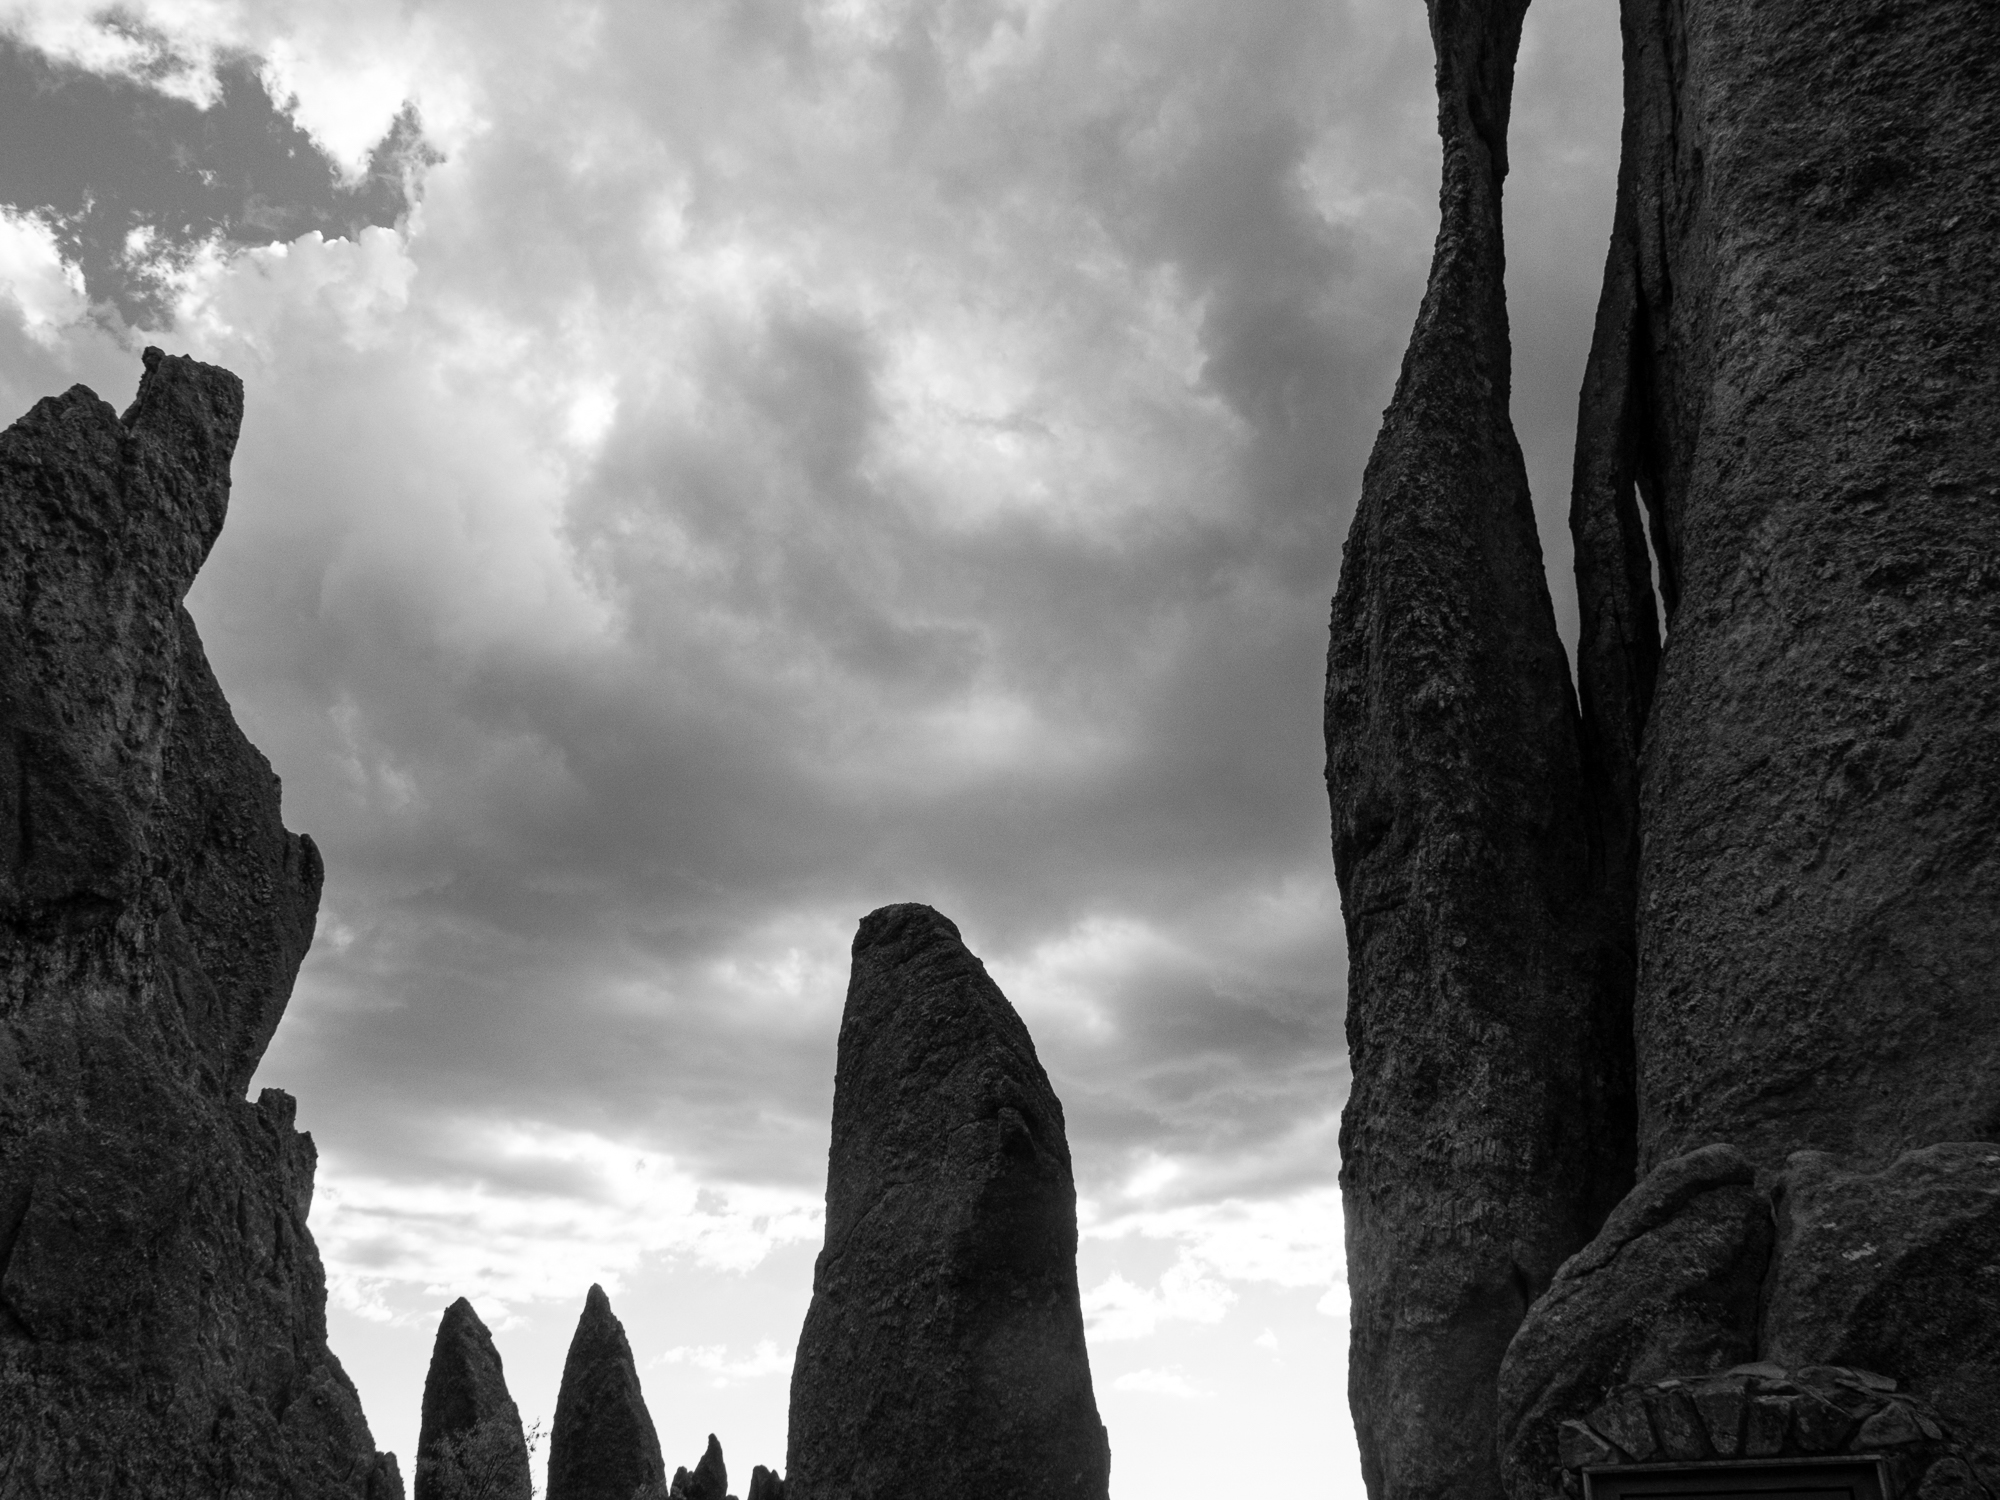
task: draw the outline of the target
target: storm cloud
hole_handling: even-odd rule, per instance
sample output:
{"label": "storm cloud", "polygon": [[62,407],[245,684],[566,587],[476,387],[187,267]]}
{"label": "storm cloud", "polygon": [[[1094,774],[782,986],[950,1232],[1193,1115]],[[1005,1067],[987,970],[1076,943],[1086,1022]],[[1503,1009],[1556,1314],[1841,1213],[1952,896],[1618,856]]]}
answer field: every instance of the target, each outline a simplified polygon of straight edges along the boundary
{"label": "storm cloud", "polygon": [[[0,157],[0,391],[16,410],[79,378],[122,403],[148,340],[230,366],[249,388],[230,522],[189,602],[241,722],[284,778],[287,822],[321,844],[329,874],[316,944],[258,1082],[293,1090],[323,1155],[315,1223],[335,1292],[335,1334],[381,1435],[407,1452],[431,1321],[460,1292],[494,1321],[526,1411],[591,1279],[623,1295],[668,1446],[714,1426],[743,1466],[781,1452],[784,1379],[818,1234],[834,1044],[854,921],[883,901],[924,899],[952,915],[1026,1018],[1069,1116],[1086,1232],[1084,1282],[1119,1494],[1145,1494],[1248,1443],[1266,1480],[1356,1489],[1324,1451],[1343,1404],[1335,1125],[1344,1094],[1343,967],[1318,741],[1327,605],[1360,475],[1420,293],[1435,224],[1437,153],[1423,8],[1408,0],[1210,5],[1181,0],[864,0],[551,6],[479,4],[11,9],[5,52],[21,134]],[[1565,619],[1567,433],[1609,217],[1617,99],[1615,18],[1580,0],[1548,0],[1529,16],[1509,197],[1520,421]]]}

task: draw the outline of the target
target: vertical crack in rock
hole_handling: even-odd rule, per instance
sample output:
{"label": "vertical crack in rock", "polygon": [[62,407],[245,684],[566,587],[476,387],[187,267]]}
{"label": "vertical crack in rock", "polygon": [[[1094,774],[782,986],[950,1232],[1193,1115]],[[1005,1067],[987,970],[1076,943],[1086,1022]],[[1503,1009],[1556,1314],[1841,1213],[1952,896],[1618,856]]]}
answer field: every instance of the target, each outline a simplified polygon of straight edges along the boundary
{"label": "vertical crack in rock", "polygon": [[440,1321],[422,1398],[420,1435],[413,1479],[414,1500],[528,1500],[532,1493],[529,1457],[518,1408],[508,1392],[502,1362],[489,1332],[467,1299],[460,1298],[447,1309]]}
{"label": "vertical crack in rock", "polygon": [[666,1489],[664,1462],[656,1430],[646,1407],[627,1337],[600,1286],[592,1285],[565,1361],[552,1430],[547,1481],[547,1500],[600,1500],[604,1497],[628,1497],[649,1484],[663,1494]]}
{"label": "vertical crack in rock", "polygon": [[230,373],[148,349],[138,396],[122,418],[83,386],[40,402],[0,437],[0,1228],[0,1439],[10,1496],[261,1494],[382,1500],[402,1494],[394,1459],[376,1452],[352,1385],[325,1343],[323,1271],[306,1225],[316,1153],[283,1092],[242,1095],[283,1012],[312,933],[323,872],[313,843],[283,829],[277,777],[236,725],[181,602],[224,522],[243,391]]}
{"label": "vertical crack in rock", "polygon": [[1494,1430],[1496,1374],[1510,1335],[1564,1258],[1585,1243],[1631,1181],[1630,925],[1619,920],[1601,819],[1589,817],[1578,714],[1550,603],[1522,458],[1511,427],[1500,198],[1513,67],[1526,0],[1435,0],[1431,7],[1443,145],[1442,216],[1431,276],[1393,400],[1367,468],[1334,602],[1326,700],[1327,774],[1350,960],[1347,1028],[1354,1081],[1340,1140],[1353,1316],[1349,1387],[1367,1485],[1374,1500],[1486,1500],[1501,1493]]}
{"label": "vertical crack in rock", "polygon": [[1020,1018],[945,917],[924,905],[879,908],[860,923],[839,1042],[828,1178],[826,1235],[793,1374],[785,1494],[792,1500],[893,1500],[916,1495],[1036,1496],[1040,1500],[1104,1500],[1111,1456],[1091,1385],[1077,1283],[1075,1193],[1062,1111]]}
{"label": "vertical crack in rock", "polygon": [[[1886,1158],[1936,1141],[2000,1140],[2000,860],[2000,562],[2000,285],[1993,273],[2000,207],[2000,11],[1987,0],[1785,0],[1752,6],[1624,0],[1626,118],[1613,241],[1581,410],[1573,516],[1582,599],[1581,688],[1614,845],[1626,851],[1643,808],[1636,1013],[1642,1161],[1649,1166],[1720,1138],[1770,1168],[1801,1147]],[[1670,630],[1656,669],[1638,500],[1650,512]]]}

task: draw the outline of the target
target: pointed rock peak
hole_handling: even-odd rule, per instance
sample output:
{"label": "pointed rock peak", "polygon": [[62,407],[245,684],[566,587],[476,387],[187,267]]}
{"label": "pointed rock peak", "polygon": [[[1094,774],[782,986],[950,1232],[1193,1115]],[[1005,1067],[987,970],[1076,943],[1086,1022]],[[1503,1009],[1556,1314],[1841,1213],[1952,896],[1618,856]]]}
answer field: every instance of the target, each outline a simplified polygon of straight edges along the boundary
{"label": "pointed rock peak", "polygon": [[777,1474],[761,1464],[753,1468],[751,1482],[746,1500],[786,1500],[785,1483]]}
{"label": "pointed rock peak", "polygon": [[693,1472],[683,1467],[677,1470],[671,1487],[670,1500],[729,1500],[726,1469],[721,1446],[715,1435],[710,1433],[705,1452]]}
{"label": "pointed rock peak", "polygon": [[827,1233],[793,1378],[785,1494],[793,1500],[831,1500],[834,1496],[998,1493],[1103,1500],[1110,1455],[1093,1396],[1077,1288],[1075,1194],[1062,1111],[1022,1021],[949,920],[925,905],[904,904],[873,911],[860,925],[839,1041],[827,1197]]}
{"label": "pointed rock peak", "polygon": [[606,1496],[627,1497],[645,1485],[666,1489],[665,1469],[656,1431],[645,1404],[628,1339],[600,1285],[591,1287],[565,1362],[551,1438],[546,1500],[597,1500]]}
{"label": "pointed rock peak", "polygon": [[461,1495],[491,1496],[495,1500],[529,1500],[532,1490],[527,1447],[518,1409],[507,1390],[501,1360],[490,1333],[468,1300],[460,1298],[447,1309],[440,1322],[423,1397],[421,1428],[415,1471],[415,1500],[450,1500]]}

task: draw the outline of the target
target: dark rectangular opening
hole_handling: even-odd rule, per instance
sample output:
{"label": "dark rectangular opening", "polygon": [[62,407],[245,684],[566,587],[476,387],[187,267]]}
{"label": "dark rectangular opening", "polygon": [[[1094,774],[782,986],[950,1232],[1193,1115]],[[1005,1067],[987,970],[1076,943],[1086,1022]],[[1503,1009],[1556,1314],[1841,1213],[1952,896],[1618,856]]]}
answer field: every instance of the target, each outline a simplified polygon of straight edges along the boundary
{"label": "dark rectangular opening", "polygon": [[1835,1458],[1726,1461],[1593,1467],[1584,1470],[1585,1500],[1891,1500],[1885,1466],[1879,1457],[1840,1457]]}

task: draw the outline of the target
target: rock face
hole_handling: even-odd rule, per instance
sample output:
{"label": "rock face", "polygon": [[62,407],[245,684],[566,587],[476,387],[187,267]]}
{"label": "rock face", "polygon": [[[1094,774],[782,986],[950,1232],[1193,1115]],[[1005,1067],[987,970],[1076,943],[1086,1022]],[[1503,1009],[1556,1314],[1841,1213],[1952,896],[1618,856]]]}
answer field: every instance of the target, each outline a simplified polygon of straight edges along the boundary
{"label": "rock face", "polygon": [[461,1297],[448,1308],[440,1321],[423,1395],[420,1435],[414,1474],[414,1500],[530,1500],[532,1489],[528,1453],[518,1408],[508,1393],[502,1363],[489,1332],[468,1301]]}
{"label": "rock face", "polygon": [[[1773,1169],[1802,1147],[1874,1157],[1938,1141],[2000,1140],[2000,864],[1990,854],[2000,827],[2000,455],[2000,286],[1991,274],[2000,227],[2000,13],[1987,1],[1782,0],[1752,6],[1625,0],[1626,122],[1615,228],[1582,408],[1575,502],[1583,626],[1580,678],[1606,785],[1624,788],[1626,819],[1644,825],[1636,1024],[1644,1165],[1723,1138]],[[1651,592],[1634,488],[1649,512],[1669,633],[1653,686]]]}
{"label": "rock face", "polygon": [[839,1042],[827,1194],[827,1227],[793,1375],[785,1494],[789,1500],[894,1500],[913,1495],[1036,1496],[1056,1500],[1104,1500],[1111,1460],[1092,1392],[1077,1285],[1075,1195],[1062,1112],[1021,1020],[947,919],[924,905],[897,905],[876,910],[860,923]]}
{"label": "rock face", "polygon": [[664,1463],[656,1432],[643,1398],[629,1342],[601,1287],[592,1286],[567,1355],[552,1429],[546,1500],[627,1500],[644,1485],[664,1494],[666,1490]]}
{"label": "rock face", "polygon": [[1369,462],[1334,601],[1325,713],[1334,852],[1350,952],[1347,1025],[1353,1084],[1340,1138],[1352,1317],[1349,1391],[1368,1489],[1375,1500],[1468,1500],[1500,1494],[1494,1435],[1495,1378],[1510,1336],[1562,1261],[1585,1243],[1632,1180],[1630,861],[1586,793],[1577,711],[1547,589],[1525,472],[1508,414],[1510,362],[1500,224],[1506,128],[1524,0],[1432,4],[1443,155],[1442,218],[1430,280],[1393,400]]}
{"label": "rock face", "polygon": [[[1516,1497],[1552,1494],[1563,1426],[1592,1412],[1615,1386],[1724,1370],[1755,1358],[1760,1288],[1770,1262],[1773,1234],[1771,1210],[1747,1160],[1733,1148],[1716,1145],[1660,1165],[1621,1203],[1589,1246],[1563,1265],[1546,1295],[1535,1303],[1508,1350],[1498,1383],[1501,1466],[1507,1490]],[[1618,1432],[1645,1429],[1645,1415],[1613,1413]],[[1651,1438],[1633,1440],[1626,1451],[1636,1458],[1657,1456]]]}
{"label": "rock face", "polygon": [[287,1095],[267,1088],[253,1105],[242,1094],[282,1014],[312,933],[322,870],[312,842],[284,831],[276,776],[235,724],[181,601],[224,521],[242,386],[227,372],[148,349],[138,396],[122,418],[82,386],[42,402],[0,437],[0,1444],[9,1496],[278,1494],[375,1500],[402,1493],[394,1459],[376,1452],[352,1385],[325,1344],[323,1271],[306,1226],[316,1155]]}
{"label": "rock face", "polygon": [[1784,1364],[1852,1365],[1895,1374],[1911,1393],[1929,1402],[1963,1439],[1984,1473],[2000,1481],[2000,1147],[1948,1143],[1906,1153],[1881,1169],[1854,1169],[1823,1153],[1799,1153],[1791,1159],[1775,1190],[1778,1253],[1760,1328],[1763,1357]]}

